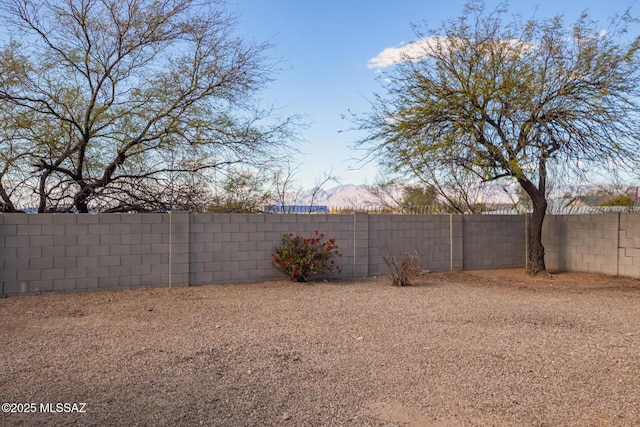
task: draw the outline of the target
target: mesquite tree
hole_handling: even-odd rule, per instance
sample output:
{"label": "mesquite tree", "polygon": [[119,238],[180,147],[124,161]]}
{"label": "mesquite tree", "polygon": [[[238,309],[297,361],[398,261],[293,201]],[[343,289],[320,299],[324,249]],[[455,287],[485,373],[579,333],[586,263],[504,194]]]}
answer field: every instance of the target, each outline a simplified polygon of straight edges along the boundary
{"label": "mesquite tree", "polygon": [[205,171],[234,164],[266,164],[272,161],[277,147],[279,157],[295,128],[292,118],[275,118],[272,109],[260,107],[254,96],[269,82],[277,64],[264,57],[269,44],[240,39],[234,35],[237,20],[227,12],[224,2],[215,0],[0,0],[0,17],[7,33],[0,51],[0,149],[3,153],[0,180],[2,211],[16,210],[16,198],[22,197],[22,204],[38,205],[38,211],[139,210],[193,206],[193,197],[207,197],[207,179],[200,175]]}
{"label": "mesquite tree", "polygon": [[626,30],[636,22],[627,13],[612,18],[604,29],[591,20],[585,12],[573,25],[566,25],[562,17],[524,21],[517,16],[509,17],[503,8],[487,12],[482,3],[472,2],[466,6],[462,16],[426,33],[418,32],[419,39],[384,77],[386,95],[377,95],[372,104],[372,112],[365,117],[356,118],[360,128],[369,132],[359,143],[393,170],[428,182],[431,176],[446,173],[472,174],[481,181],[516,180],[531,200],[533,209],[528,225],[528,257],[530,274],[546,271],[541,235],[547,204],[546,188],[551,170],[578,171],[588,165],[600,165],[605,172],[631,164],[639,158],[640,110],[638,103],[640,67],[638,59],[639,38],[630,37]]}

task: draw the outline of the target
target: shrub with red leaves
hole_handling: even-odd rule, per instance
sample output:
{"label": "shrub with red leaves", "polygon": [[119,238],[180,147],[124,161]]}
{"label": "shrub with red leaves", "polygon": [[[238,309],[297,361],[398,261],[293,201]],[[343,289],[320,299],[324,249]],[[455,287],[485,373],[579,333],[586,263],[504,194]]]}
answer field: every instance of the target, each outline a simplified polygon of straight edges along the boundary
{"label": "shrub with red leaves", "polygon": [[329,259],[335,256],[341,256],[341,252],[335,241],[335,238],[325,239],[325,235],[315,230],[313,236],[308,238],[295,235],[291,233],[283,235],[281,243],[274,249],[273,266],[277,269],[285,273],[294,281],[304,282],[311,276],[315,274],[324,273],[341,272],[340,267],[335,264],[334,260]]}

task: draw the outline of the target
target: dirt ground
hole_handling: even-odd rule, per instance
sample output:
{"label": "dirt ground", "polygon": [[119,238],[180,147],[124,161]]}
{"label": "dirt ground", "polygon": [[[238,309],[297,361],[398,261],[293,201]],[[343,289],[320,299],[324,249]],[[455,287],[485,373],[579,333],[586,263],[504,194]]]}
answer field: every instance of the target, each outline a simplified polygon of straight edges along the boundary
{"label": "dirt ground", "polygon": [[373,277],[347,281],[302,283],[277,282],[21,296],[0,299],[0,404],[0,426],[41,425],[376,426],[640,426],[640,280],[592,274],[564,273],[531,279],[521,270],[427,273],[412,287],[392,287],[388,277]]}

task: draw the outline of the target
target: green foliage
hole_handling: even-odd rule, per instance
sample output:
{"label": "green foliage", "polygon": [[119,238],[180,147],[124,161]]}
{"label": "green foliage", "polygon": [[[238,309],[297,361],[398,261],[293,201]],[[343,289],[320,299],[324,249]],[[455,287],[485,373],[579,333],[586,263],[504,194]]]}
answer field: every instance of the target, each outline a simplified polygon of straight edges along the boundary
{"label": "green foliage", "polygon": [[437,210],[439,206],[436,190],[431,186],[424,187],[408,186],[403,189],[403,197],[402,201],[404,206],[411,210],[415,210],[421,212],[423,212],[430,208]]}
{"label": "green foliage", "polygon": [[[390,171],[434,185],[452,178],[457,188],[470,188],[470,183],[506,179],[516,180],[531,199],[534,219],[529,224],[529,252],[531,271],[544,271],[544,252],[541,241],[541,229],[547,205],[547,174],[558,170],[569,176],[584,176],[584,170],[598,166],[621,165],[615,170],[622,170],[640,159],[640,38],[628,30],[638,21],[627,13],[616,15],[606,24],[593,22],[585,12],[574,24],[566,24],[562,17],[524,20],[516,15],[509,17],[503,5],[491,12],[481,1],[470,1],[459,18],[448,21],[439,28],[417,32],[417,41],[411,48],[412,56],[398,61],[390,72],[384,74],[385,95],[375,95],[371,114],[363,118],[356,117],[360,129],[369,132],[358,145],[369,145],[371,156],[377,156]],[[447,183],[438,187],[446,190],[453,187]]]}
{"label": "green foliage", "polygon": [[[260,165],[260,170],[280,161],[295,137],[296,118],[277,118],[270,107],[259,108],[255,97],[270,81],[276,66],[264,56],[270,44],[240,39],[235,35],[236,19],[228,10],[224,0],[178,0],[165,2],[152,0],[104,1],[69,0],[61,2],[42,0],[0,0],[1,14],[8,33],[16,34],[15,41],[0,43],[0,150],[11,154],[1,159],[0,195],[5,206],[13,205],[12,195],[36,194],[40,213],[50,209],[86,211],[169,209],[191,209],[204,206],[213,171],[233,165]],[[20,188],[5,188],[5,184]]]}
{"label": "green foliage", "polygon": [[266,177],[254,172],[244,170],[232,170],[230,174],[219,183],[215,187],[211,201],[207,204],[206,211],[217,213],[253,213],[258,212],[275,197],[265,186],[267,180]]}
{"label": "green foliage", "polygon": [[302,282],[306,281],[313,275],[321,273],[341,272],[340,267],[336,265],[332,257],[341,255],[340,250],[336,244],[334,238],[326,239],[324,233],[319,233],[316,229],[312,237],[306,238],[289,233],[283,235],[280,245],[274,249],[273,259],[272,262],[274,267],[288,275],[294,281]]}
{"label": "green foliage", "polygon": [[600,206],[612,206],[627,207],[631,207],[635,204],[632,198],[628,196],[624,195],[620,195],[607,200],[600,204]]}

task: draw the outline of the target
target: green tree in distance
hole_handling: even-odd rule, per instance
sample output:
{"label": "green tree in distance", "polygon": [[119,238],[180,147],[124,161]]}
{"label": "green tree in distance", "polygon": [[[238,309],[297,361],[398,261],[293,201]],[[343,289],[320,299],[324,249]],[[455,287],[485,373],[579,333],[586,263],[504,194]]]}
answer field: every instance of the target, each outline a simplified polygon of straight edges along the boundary
{"label": "green tree in distance", "polygon": [[[271,108],[260,107],[253,97],[270,81],[276,66],[264,56],[269,44],[243,40],[235,36],[236,19],[227,12],[223,0],[179,0],[171,1],[139,0],[0,0],[0,18],[11,38],[0,49],[0,115],[3,121],[0,131],[0,148],[4,153],[0,189],[3,211],[16,210],[13,195],[29,193],[36,198],[39,211],[140,210],[183,207],[176,196],[180,191],[189,198],[207,191],[187,187],[191,183],[202,184],[206,179],[191,180],[189,176],[219,167],[240,164],[264,165],[272,161],[277,148],[279,157],[294,134],[295,118],[278,118]],[[20,174],[26,170],[32,171],[27,178]]]}
{"label": "green tree in distance", "polygon": [[533,212],[528,224],[528,265],[531,275],[546,271],[541,233],[547,206],[546,191],[548,170],[560,169],[578,173],[587,165],[601,165],[606,170],[631,164],[639,157],[640,109],[638,102],[640,91],[639,37],[629,39],[627,31],[636,21],[627,13],[612,17],[605,30],[584,13],[573,25],[566,25],[562,18],[523,20],[516,16],[508,18],[505,7],[488,12],[482,2],[472,2],[465,6],[461,17],[449,21],[436,30],[417,33],[419,40],[414,46],[420,52],[404,56],[385,77],[386,95],[375,95],[370,115],[355,118],[360,129],[368,132],[358,143],[394,171],[426,180],[437,172],[453,169],[455,173],[470,174],[482,181],[516,180],[531,200]]}

